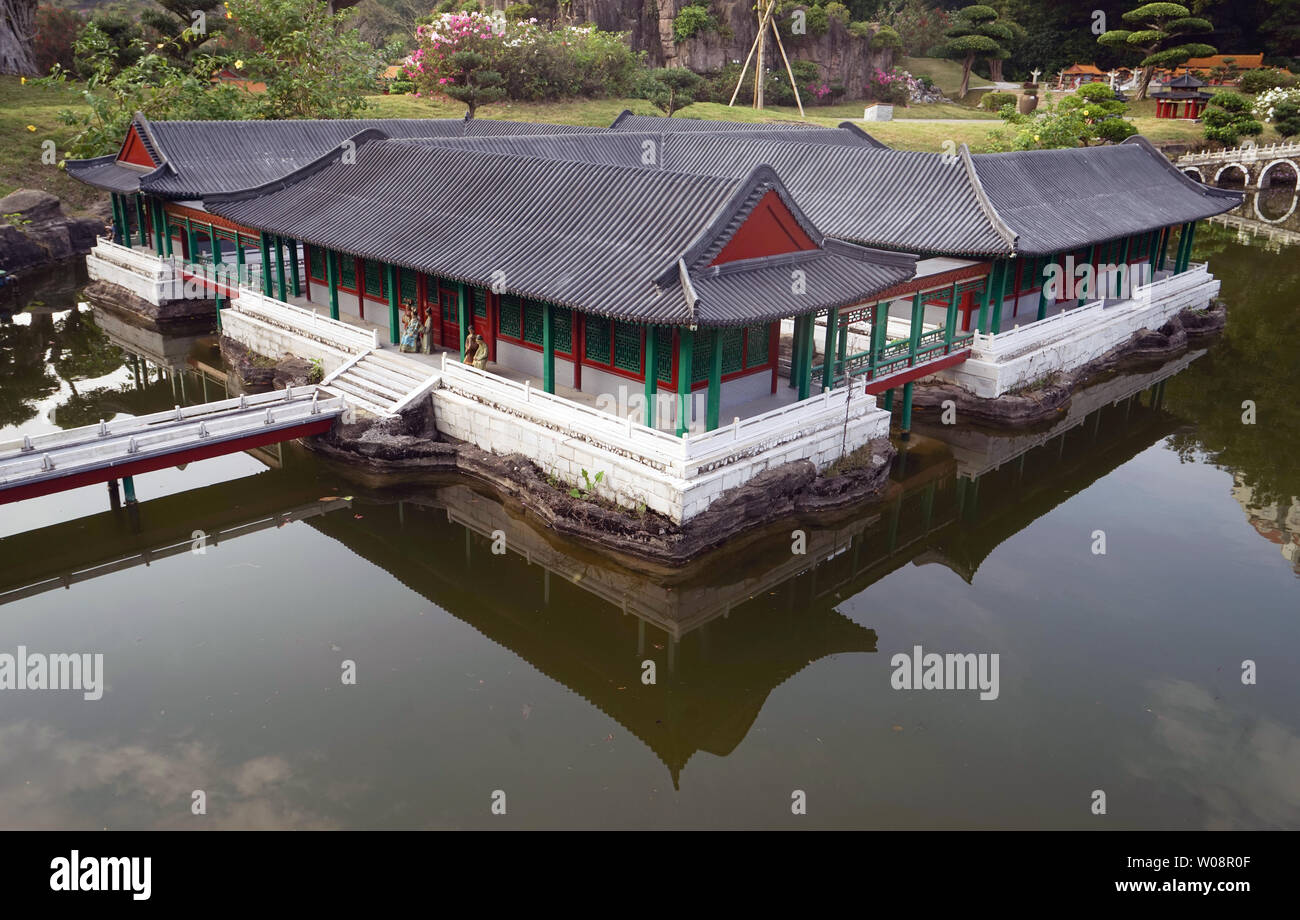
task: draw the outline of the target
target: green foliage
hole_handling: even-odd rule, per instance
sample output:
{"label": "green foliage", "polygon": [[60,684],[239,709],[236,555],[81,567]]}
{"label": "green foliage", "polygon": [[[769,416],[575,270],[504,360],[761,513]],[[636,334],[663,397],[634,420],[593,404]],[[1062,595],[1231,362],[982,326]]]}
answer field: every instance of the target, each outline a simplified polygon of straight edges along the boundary
{"label": "green foliage", "polygon": [[1009,48],[1017,33],[1008,22],[1000,22],[997,11],[988,6],[977,4],[956,11],[946,35],[948,40],[942,51],[943,56],[963,62],[963,76],[958,95],[964,96],[968,90],[971,67],[977,59],[1000,61],[1011,55]]}
{"label": "green foliage", "polygon": [[1212,32],[1215,26],[1208,20],[1193,16],[1187,7],[1174,3],[1157,2],[1142,5],[1123,14],[1123,21],[1137,27],[1132,30],[1110,30],[1097,37],[1100,44],[1114,49],[1142,53],[1140,64],[1147,69],[1137,98],[1145,98],[1153,67],[1175,67],[1194,57],[1210,56],[1216,53],[1215,47],[1202,43],[1185,41],[1185,36]]}
{"label": "green foliage", "polygon": [[595,477],[591,477],[586,469],[582,469],[581,473],[583,480],[583,485],[577,488],[570,489],[569,495],[574,498],[580,498],[584,500],[590,499],[596,493],[596,487],[604,480],[604,471],[596,472]]}
{"label": "green foliage", "polygon": [[1009,131],[1000,129],[990,134],[989,149],[996,151],[1065,148],[1088,146],[1097,143],[1117,143],[1136,133],[1136,128],[1125,117],[1128,105],[1115,99],[1113,91],[1105,84],[1088,84],[1056,103],[1044,105],[1028,115],[1019,114],[1012,105],[1003,105],[998,114],[1007,122]]}
{"label": "green foliage", "polygon": [[1014,105],[1016,102],[1016,94],[1009,92],[994,91],[984,95],[980,102],[981,107],[994,112],[998,111],[1005,105]]}
{"label": "green foliage", "polygon": [[662,68],[651,72],[654,82],[649,99],[656,107],[670,117],[677,111],[690,105],[697,100],[705,85],[703,78],[686,68]]}
{"label": "green foliage", "polygon": [[[860,39],[871,39],[873,36],[873,30],[870,23],[858,21],[854,21],[849,24],[848,29],[849,34],[854,37]],[[901,39],[899,46],[901,50]],[[874,44],[870,47],[876,47]]]}
{"label": "green foliage", "polygon": [[472,118],[479,106],[492,103],[505,97],[504,81],[500,73],[490,69],[490,62],[486,56],[475,51],[463,50],[450,56],[451,73],[455,82],[444,86],[443,92],[450,97],[467,105],[468,117]]}
{"label": "green foliage", "polygon": [[1274,106],[1273,126],[1278,135],[1284,139],[1300,136],[1300,102],[1288,99],[1278,103]]}
{"label": "green foliage", "polygon": [[680,43],[702,34],[715,30],[717,23],[706,7],[695,5],[689,5],[680,9],[673,21],[673,35],[674,41]]}
{"label": "green foliage", "polygon": [[877,50],[886,49],[902,50],[903,44],[900,36],[894,29],[888,26],[882,26],[871,39],[870,47]]}
{"label": "green foliage", "polygon": [[250,78],[266,83],[266,93],[259,98],[258,109],[262,118],[352,118],[366,108],[365,94],[372,91],[374,82],[384,63],[377,51],[350,26],[351,9],[331,15],[326,5],[315,0],[229,0],[228,7],[240,31],[256,41],[241,68]]}
{"label": "green foliage", "polygon": [[1295,76],[1276,68],[1260,68],[1242,74],[1238,82],[1239,89],[1244,92],[1254,94],[1277,88],[1288,88],[1296,85],[1297,81]]}
{"label": "green foliage", "polygon": [[530,3],[516,3],[505,6],[504,13],[507,20],[512,22],[523,21],[537,17],[537,10]]}
{"label": "green foliage", "polygon": [[1205,126],[1204,135],[1209,140],[1218,142],[1228,146],[1235,146],[1239,144],[1243,136],[1257,136],[1263,133],[1264,125],[1254,118],[1252,102],[1239,93],[1216,93],[1211,99],[1202,117]]}

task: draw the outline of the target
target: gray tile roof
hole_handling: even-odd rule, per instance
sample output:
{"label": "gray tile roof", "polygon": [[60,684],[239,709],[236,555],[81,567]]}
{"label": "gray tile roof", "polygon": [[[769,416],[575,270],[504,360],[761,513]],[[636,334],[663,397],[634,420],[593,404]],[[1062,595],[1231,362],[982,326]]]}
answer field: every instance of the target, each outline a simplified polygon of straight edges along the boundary
{"label": "gray tile roof", "polygon": [[[392,137],[463,136],[492,136],[543,132],[548,134],[605,132],[603,128],[483,119],[373,119],[211,121],[151,121],[138,114],[133,121],[152,156],[163,165],[154,173],[136,173],[139,188],[151,194],[170,199],[197,199],[209,194],[239,191],[285,176],[335,149],[340,143],[366,129],[377,129]],[[69,173],[90,184],[118,191],[136,191],[129,174],[86,167],[97,160],[68,162]]]}
{"label": "gray tile roof", "polygon": [[80,160],[68,160],[65,165],[66,172],[73,177],[87,184],[113,192],[124,193],[132,193],[138,190],[140,180],[145,176],[151,174],[149,170],[122,165],[116,162],[116,154]]}
{"label": "gray tile roof", "polygon": [[762,122],[758,123],[677,117],[635,115],[625,109],[610,125],[610,130],[620,132],[627,131],[641,133],[680,133],[693,132],[716,133],[736,133],[750,138],[783,139],[799,143],[817,143],[848,146],[862,146],[888,149],[885,145],[852,122],[846,120],[834,129],[804,122]]}
{"label": "gray tile roof", "polygon": [[1114,146],[975,155],[971,158],[980,182],[993,208],[1018,235],[1018,253],[1041,255],[1083,247],[1092,243],[1204,218],[1233,209],[1244,199],[1240,193],[1205,186],[1184,175],[1143,137]]}
{"label": "gray tile roof", "polygon": [[[206,199],[207,210],[247,226],[283,234],[315,244],[482,286],[497,284],[509,292],[620,319],[670,324],[740,325],[857,302],[913,276],[914,258],[826,241],[798,210],[771,169],[758,167],[739,177],[722,178],[629,167],[513,156],[361,136],[354,164],[322,161],[266,188]],[[809,254],[740,261],[714,270],[706,264],[743,215],[774,188],[822,248]],[[804,272],[805,293],[792,294],[795,270]],[[692,281],[683,285],[682,266]]]}

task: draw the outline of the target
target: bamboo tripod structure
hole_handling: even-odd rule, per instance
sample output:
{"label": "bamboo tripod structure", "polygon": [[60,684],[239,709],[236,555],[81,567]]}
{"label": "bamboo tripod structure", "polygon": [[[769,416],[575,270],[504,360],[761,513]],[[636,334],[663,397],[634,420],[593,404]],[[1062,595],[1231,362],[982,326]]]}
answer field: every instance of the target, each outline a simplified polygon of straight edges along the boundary
{"label": "bamboo tripod structure", "polygon": [[776,23],[773,18],[777,4],[776,0],[758,0],[760,7],[759,26],[757,35],[743,66],[734,92],[729,103],[729,107],[734,105],[750,62],[757,53],[755,84],[754,107],[760,110],[764,108],[764,96],[763,81],[765,45],[764,39],[767,28],[770,26],[785,66],[801,117],[805,116],[798,87]]}

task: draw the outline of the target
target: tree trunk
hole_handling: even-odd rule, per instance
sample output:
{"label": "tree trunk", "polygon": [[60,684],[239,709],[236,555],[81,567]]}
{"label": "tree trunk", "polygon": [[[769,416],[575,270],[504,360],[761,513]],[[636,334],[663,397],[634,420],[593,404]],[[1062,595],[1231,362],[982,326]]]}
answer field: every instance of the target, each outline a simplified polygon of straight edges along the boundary
{"label": "tree trunk", "polygon": [[34,22],[37,0],[0,0],[0,74],[37,75],[37,70],[33,54]]}
{"label": "tree trunk", "polygon": [[1154,66],[1143,67],[1143,74],[1136,99],[1138,101],[1146,99],[1150,82],[1151,82],[1154,72]]}
{"label": "tree trunk", "polygon": [[974,58],[974,54],[968,54],[963,61],[963,69],[962,78],[957,101],[960,102],[967,95],[969,88],[970,76]]}
{"label": "tree trunk", "polygon": [[993,59],[989,61],[990,67],[990,78],[994,83],[1003,82],[1003,61],[1000,59]]}

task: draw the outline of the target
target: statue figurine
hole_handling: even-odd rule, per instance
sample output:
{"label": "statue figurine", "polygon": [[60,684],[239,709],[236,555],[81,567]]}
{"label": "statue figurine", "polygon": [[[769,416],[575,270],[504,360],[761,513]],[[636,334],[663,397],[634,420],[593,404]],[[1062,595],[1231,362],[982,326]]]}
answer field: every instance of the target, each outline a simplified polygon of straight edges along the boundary
{"label": "statue figurine", "polygon": [[476,349],[473,354],[473,365],[480,370],[485,370],[488,357],[488,347],[484,338],[480,335],[476,335]]}
{"label": "statue figurine", "polygon": [[418,314],[413,305],[408,302],[408,306],[403,312],[403,324],[400,342],[399,350],[403,352],[420,352],[419,342],[424,329]]}
{"label": "statue figurine", "polygon": [[464,345],[463,358],[464,363],[469,364],[473,364],[476,351],[476,343],[477,337],[474,331],[471,330],[466,337]]}

